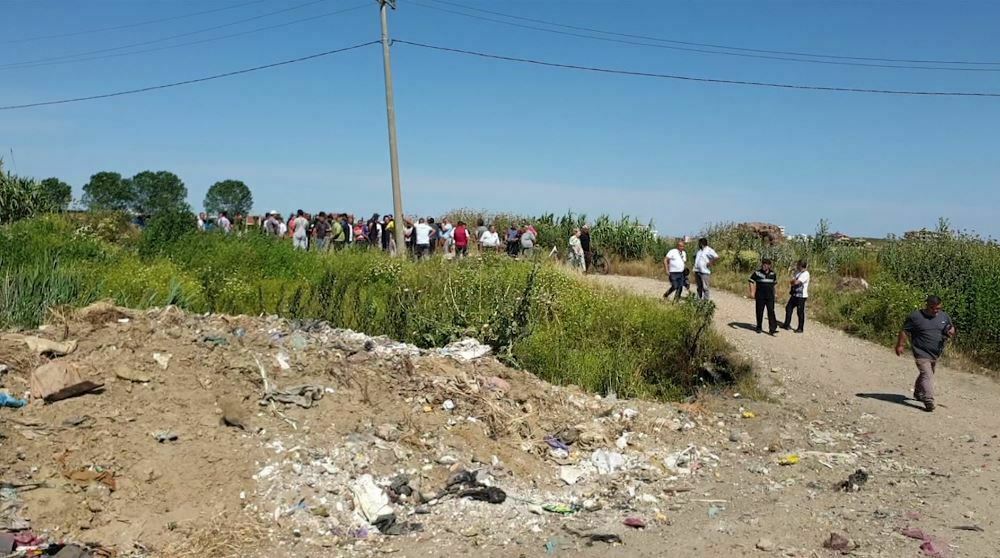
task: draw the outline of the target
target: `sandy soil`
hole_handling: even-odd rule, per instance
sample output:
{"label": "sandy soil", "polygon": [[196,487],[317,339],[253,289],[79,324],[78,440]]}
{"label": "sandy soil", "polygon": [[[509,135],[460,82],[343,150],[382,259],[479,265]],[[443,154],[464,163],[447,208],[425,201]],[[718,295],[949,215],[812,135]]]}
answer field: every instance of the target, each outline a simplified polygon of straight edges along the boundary
{"label": "sandy soil", "polygon": [[[771,504],[753,511],[775,542],[791,544],[818,539],[831,524],[883,542],[894,539],[890,532],[897,521],[878,519],[885,513],[905,519],[907,513],[921,518],[909,522],[944,539],[950,556],[1000,556],[1000,540],[995,535],[1000,514],[992,504],[1000,473],[1000,414],[994,411],[1000,395],[1000,385],[990,379],[939,366],[936,381],[938,409],[932,413],[923,412],[920,404],[909,399],[916,373],[911,355],[897,356],[889,349],[856,338],[814,322],[808,322],[804,335],[781,330],[775,337],[754,333],[754,302],[732,293],[715,291],[715,327],[744,354],[753,359],[764,383],[775,397],[774,411],[792,411],[804,422],[853,423],[862,425],[868,440],[878,440],[873,461],[905,459],[909,466],[933,473],[872,474],[871,488],[836,504],[782,492]],[[661,297],[666,283],[645,278],[601,277],[595,280],[637,293]],[[862,548],[855,555],[917,555],[916,550],[880,553]],[[979,525],[985,532],[955,530],[955,526]]]}

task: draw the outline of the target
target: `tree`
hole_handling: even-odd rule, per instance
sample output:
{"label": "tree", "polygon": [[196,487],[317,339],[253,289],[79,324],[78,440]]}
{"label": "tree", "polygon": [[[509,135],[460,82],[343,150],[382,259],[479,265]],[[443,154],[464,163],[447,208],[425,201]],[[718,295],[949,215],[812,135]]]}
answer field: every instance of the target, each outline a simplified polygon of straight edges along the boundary
{"label": "tree", "polygon": [[168,171],[144,171],[137,174],[131,179],[132,199],[131,207],[137,214],[154,215],[160,212],[169,211],[188,211],[189,207],[186,201],[187,189],[179,177]]}
{"label": "tree", "polygon": [[226,180],[214,183],[209,189],[204,200],[205,210],[210,213],[228,212],[230,216],[238,214],[246,215],[251,210],[253,203],[252,193],[244,182],[237,180]]}
{"label": "tree", "polygon": [[50,177],[41,181],[40,185],[41,193],[46,199],[48,205],[54,210],[60,210],[65,211],[72,201],[72,189],[70,185],[54,177]]}
{"label": "tree", "polygon": [[127,179],[123,179],[119,173],[105,171],[92,175],[89,182],[83,186],[84,195],[82,201],[90,210],[101,210],[124,211],[130,207],[134,198],[131,182]]}

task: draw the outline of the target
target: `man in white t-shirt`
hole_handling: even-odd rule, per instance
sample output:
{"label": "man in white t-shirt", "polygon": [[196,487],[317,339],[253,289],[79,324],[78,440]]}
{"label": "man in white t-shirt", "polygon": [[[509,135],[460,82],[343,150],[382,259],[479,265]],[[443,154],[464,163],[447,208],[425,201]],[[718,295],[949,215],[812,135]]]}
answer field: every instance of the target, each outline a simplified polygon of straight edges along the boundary
{"label": "man in white t-shirt", "polygon": [[669,298],[672,293],[676,292],[675,300],[680,300],[684,286],[685,268],[687,261],[687,255],[685,249],[685,241],[682,239],[677,241],[676,248],[670,250],[664,259],[664,267],[669,279],[670,285],[670,289],[664,294],[664,298]]}
{"label": "man in white t-shirt", "polygon": [[719,258],[718,254],[709,245],[708,238],[701,238],[699,241],[699,249],[695,256],[694,269],[696,276],[698,299],[710,300],[710,290],[711,268]]}
{"label": "man in white t-shirt", "polygon": [[228,217],[227,212],[223,211],[219,213],[218,225],[223,232],[227,234],[231,233],[232,228],[232,224]]}
{"label": "man in white t-shirt", "polygon": [[308,250],[308,243],[309,221],[305,218],[304,211],[299,209],[294,220],[292,222],[293,230],[292,235],[294,248],[301,250]]}
{"label": "man in white t-shirt", "polygon": [[418,223],[414,227],[416,253],[418,259],[422,259],[430,254],[430,247],[432,228],[427,222],[425,218],[420,218]]}
{"label": "man in white t-shirt", "polygon": [[804,333],[806,303],[808,298],[808,291],[810,280],[810,274],[807,268],[807,262],[804,260],[798,260],[796,267],[796,271],[790,283],[791,285],[790,297],[786,307],[786,316],[782,327],[787,330],[790,329],[793,309],[796,310],[798,321],[798,326],[795,333]]}

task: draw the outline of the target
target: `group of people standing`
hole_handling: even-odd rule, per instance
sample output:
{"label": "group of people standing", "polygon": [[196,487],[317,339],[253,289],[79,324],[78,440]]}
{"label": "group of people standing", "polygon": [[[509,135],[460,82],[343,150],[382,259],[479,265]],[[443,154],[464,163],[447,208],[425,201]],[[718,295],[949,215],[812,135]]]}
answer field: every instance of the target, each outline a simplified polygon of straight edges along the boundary
{"label": "group of people standing", "polygon": [[[806,305],[809,294],[810,275],[806,260],[799,260],[789,281],[789,299],[786,305],[784,321],[779,323],[775,315],[776,289],[779,282],[771,259],[764,258],[759,269],[753,272],[749,278],[749,297],[755,300],[756,333],[763,333],[763,319],[766,310],[770,335],[775,334],[779,327],[790,331],[793,311],[797,316],[797,326],[795,332],[800,333],[804,332]],[[679,240],[676,246],[667,253],[664,259],[664,267],[669,279],[670,287],[663,297],[668,299],[673,295],[675,300],[679,300],[684,290],[690,290],[688,260],[685,240]],[[694,269],[696,280],[698,298],[708,300],[711,296],[711,281],[712,269],[720,259],[719,254],[710,246],[707,238],[701,238],[698,243],[699,248],[694,259]]]}

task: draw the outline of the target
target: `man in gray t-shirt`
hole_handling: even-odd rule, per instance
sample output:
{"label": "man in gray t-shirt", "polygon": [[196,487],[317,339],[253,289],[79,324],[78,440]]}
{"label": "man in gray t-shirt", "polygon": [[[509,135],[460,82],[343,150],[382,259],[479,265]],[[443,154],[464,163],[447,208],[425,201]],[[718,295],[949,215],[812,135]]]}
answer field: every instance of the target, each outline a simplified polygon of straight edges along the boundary
{"label": "man in gray t-shirt", "polygon": [[907,318],[899,334],[895,351],[900,357],[905,350],[906,339],[908,335],[919,374],[914,387],[914,398],[924,403],[926,409],[929,413],[935,409],[933,378],[936,368],[936,363],[942,354],[947,340],[956,336],[956,330],[949,315],[941,310],[942,306],[940,298],[936,296],[928,296],[924,309],[914,311]]}

